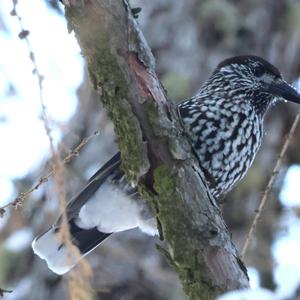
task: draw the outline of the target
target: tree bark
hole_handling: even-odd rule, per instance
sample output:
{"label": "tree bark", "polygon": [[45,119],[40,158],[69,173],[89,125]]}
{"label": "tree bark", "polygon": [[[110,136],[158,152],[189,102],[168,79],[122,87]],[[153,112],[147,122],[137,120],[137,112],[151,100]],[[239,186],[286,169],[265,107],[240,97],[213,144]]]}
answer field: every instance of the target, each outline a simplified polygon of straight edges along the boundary
{"label": "tree bark", "polygon": [[115,127],[116,138],[120,148],[123,162],[122,166],[128,179],[138,185],[139,191],[153,208],[160,226],[161,238],[167,242],[169,248],[162,251],[178,273],[186,293],[190,299],[213,299],[219,294],[229,290],[245,288],[249,286],[247,272],[231,239],[219,209],[209,192],[198,162],[192,153],[189,141],[185,136],[172,103],[168,100],[155,72],[155,63],[152,53],[133,16],[127,1],[93,0],[72,0],[66,8],[66,13],[69,29],[74,31],[87,63],[90,76],[95,89],[99,92],[102,101]]}

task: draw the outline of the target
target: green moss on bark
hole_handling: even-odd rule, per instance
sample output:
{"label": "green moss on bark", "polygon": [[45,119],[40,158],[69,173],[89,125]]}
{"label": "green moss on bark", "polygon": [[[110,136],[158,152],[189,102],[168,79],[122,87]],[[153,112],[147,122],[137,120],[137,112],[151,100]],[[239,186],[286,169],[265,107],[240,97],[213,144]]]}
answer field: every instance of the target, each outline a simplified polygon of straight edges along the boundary
{"label": "green moss on bark", "polygon": [[[154,187],[159,196],[159,201],[155,201],[158,208],[158,217],[164,225],[163,229],[163,233],[166,239],[170,244],[172,251],[168,259],[176,269],[183,284],[184,289],[190,299],[195,300],[215,299],[216,292],[211,289],[211,283],[203,281],[204,276],[201,271],[206,269],[199,258],[199,251],[203,251],[198,246],[198,242],[194,240],[190,240],[186,233],[193,229],[192,222],[190,219],[189,207],[184,202],[184,200],[177,191],[178,182],[178,173],[181,169],[179,165],[173,166],[164,165],[157,168],[154,172]],[[181,243],[178,239],[178,236],[182,236]],[[178,210],[173,208],[178,205]],[[181,209],[183,205],[185,209]]]}
{"label": "green moss on bark", "polygon": [[[115,54],[110,52],[111,46],[111,36],[105,27],[100,16],[85,17],[76,8],[66,8],[66,16],[69,22],[69,27],[74,31],[81,48],[86,61],[90,77],[95,88],[101,95],[101,99],[115,127],[116,140],[120,148],[122,154],[123,168],[125,171],[128,179],[136,181],[148,166],[147,158],[145,156],[145,147],[142,138],[141,130],[138,122],[126,100],[130,97],[128,90],[129,80],[125,74],[121,72],[120,66]],[[94,26],[96,22],[99,26]]]}

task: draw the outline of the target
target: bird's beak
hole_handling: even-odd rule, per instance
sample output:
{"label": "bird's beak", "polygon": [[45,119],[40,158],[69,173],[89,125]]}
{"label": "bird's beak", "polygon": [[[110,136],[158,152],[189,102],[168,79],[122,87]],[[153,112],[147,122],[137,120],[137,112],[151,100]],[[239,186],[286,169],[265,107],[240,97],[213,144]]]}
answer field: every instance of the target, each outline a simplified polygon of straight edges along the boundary
{"label": "bird's beak", "polygon": [[286,100],[296,103],[300,104],[300,94],[291,86],[286,82],[283,80],[275,80],[268,86],[267,91],[275,96],[284,98]]}

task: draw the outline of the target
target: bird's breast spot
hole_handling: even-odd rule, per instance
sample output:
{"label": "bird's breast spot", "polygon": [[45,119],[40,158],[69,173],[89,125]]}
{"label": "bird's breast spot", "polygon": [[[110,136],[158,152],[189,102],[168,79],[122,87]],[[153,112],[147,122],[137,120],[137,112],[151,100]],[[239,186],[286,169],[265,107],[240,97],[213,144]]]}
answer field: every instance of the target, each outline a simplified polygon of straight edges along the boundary
{"label": "bird's breast spot", "polygon": [[222,166],[222,162],[216,159],[214,161],[213,159],[212,165],[212,169],[215,170],[219,170]]}

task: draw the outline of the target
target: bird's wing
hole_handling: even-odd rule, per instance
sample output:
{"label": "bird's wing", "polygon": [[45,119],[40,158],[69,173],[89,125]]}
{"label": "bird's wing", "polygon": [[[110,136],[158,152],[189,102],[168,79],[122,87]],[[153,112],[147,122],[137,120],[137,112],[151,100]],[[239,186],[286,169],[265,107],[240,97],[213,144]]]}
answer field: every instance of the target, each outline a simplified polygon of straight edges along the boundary
{"label": "bird's wing", "polygon": [[[123,171],[121,169],[121,156],[119,151],[93,175],[88,181],[87,185],[76,195],[69,201],[67,205],[66,212],[68,220],[70,220],[77,217],[81,208],[93,195],[100,187],[111,175],[118,176],[123,175]],[[59,226],[62,216],[60,216],[55,223],[55,227]]]}
{"label": "bird's wing", "polygon": [[[119,152],[114,156],[90,178],[86,185],[68,204],[66,210],[71,236],[71,240],[78,248],[82,256],[86,255],[114,232],[118,232],[138,227],[144,232],[152,236],[157,234],[157,226],[155,221],[147,204],[142,201],[136,201],[141,199],[136,187],[132,186],[126,179],[124,173],[121,168],[121,157]],[[74,257],[68,248],[62,241],[59,234],[62,217],[61,215],[54,225],[46,232],[40,235],[33,241],[32,246],[35,253],[47,262],[49,268],[54,272],[58,274],[64,274],[79,261],[80,257]]]}

